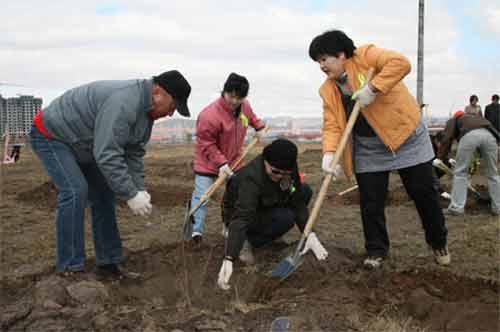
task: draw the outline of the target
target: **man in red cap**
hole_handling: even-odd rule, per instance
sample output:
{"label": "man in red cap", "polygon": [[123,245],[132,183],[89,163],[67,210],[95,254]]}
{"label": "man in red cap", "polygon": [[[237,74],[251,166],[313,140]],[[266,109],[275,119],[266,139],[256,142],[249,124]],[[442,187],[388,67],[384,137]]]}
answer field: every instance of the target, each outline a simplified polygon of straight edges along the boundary
{"label": "man in red cap", "polygon": [[491,200],[491,211],[493,215],[499,215],[500,211],[500,180],[497,166],[498,160],[497,145],[500,140],[500,134],[495,129],[489,121],[482,117],[472,114],[465,113],[461,111],[457,111],[452,118],[447,121],[444,131],[444,134],[438,154],[438,158],[442,160],[447,158],[454,140],[458,140],[458,146],[456,155],[450,205],[445,213],[452,215],[463,215],[467,196],[468,178],[470,164],[476,150],[479,149],[481,158],[483,162],[483,171],[488,180],[488,189]]}

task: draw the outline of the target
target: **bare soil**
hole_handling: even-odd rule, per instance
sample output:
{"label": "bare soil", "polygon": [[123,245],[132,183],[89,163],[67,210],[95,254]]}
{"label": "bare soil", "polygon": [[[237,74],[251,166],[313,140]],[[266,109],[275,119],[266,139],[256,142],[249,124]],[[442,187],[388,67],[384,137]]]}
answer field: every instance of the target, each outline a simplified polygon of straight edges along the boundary
{"label": "bare soil", "polygon": [[[397,175],[392,175],[386,211],[391,241],[391,256],[380,270],[369,271],[362,268],[364,248],[357,190],[343,196],[333,195],[353,185],[344,179],[331,184],[329,195],[322,208],[316,231],[329,252],[327,262],[319,262],[309,253],[303,265],[283,281],[270,278],[268,273],[295,248],[300,234],[294,230],[285,236],[284,241],[256,251],[256,266],[245,266],[237,261],[230,291],[225,292],[215,287],[224,247],[219,206],[223,190],[218,191],[209,206],[203,243],[200,248],[183,244],[181,231],[186,202],[193,188],[191,165],[192,146],[156,146],[150,148],[146,157],[146,183],[154,204],[154,212],[150,218],[133,217],[122,201],[118,207],[119,226],[126,251],[125,268],[141,274],[138,280],[100,281],[93,274],[93,250],[89,224],[87,219],[87,264],[85,273],[65,278],[54,274],[55,236],[54,221],[57,191],[30,150],[26,147],[18,164],[1,166],[1,218],[0,251],[1,268],[0,329],[7,331],[270,331],[273,321],[285,316],[292,331],[499,331],[499,218],[489,215],[489,207],[469,197],[464,217],[447,217],[452,265],[444,268],[435,264],[424,240],[419,218]],[[320,145],[301,145],[299,163],[313,189],[319,188],[322,177],[320,170],[321,154]],[[483,176],[476,175],[472,182],[484,195],[487,191]],[[443,179],[444,188],[449,188],[449,179]]]}

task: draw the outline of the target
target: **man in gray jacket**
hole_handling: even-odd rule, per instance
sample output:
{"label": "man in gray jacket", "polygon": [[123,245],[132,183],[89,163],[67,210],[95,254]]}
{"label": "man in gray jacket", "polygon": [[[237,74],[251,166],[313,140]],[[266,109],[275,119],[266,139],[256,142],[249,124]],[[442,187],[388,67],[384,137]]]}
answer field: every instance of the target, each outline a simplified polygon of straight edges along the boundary
{"label": "man in gray jacket", "polygon": [[186,79],[175,69],[149,79],[116,81],[96,81],[67,91],[34,117],[30,138],[32,146],[58,190],[56,221],[57,256],[56,271],[66,274],[83,271],[85,262],[84,233],[84,210],[88,205],[92,212],[92,228],[96,260],[96,272],[100,277],[120,277],[124,274],[119,265],[123,258],[121,240],[116,221],[115,196],[125,199],[134,214],[143,216],[150,215],[152,208],[149,195],[144,186],[144,164],[145,146],[150,138],[154,119],[172,115],[176,109],[183,116],[190,116],[187,103],[191,88]]}

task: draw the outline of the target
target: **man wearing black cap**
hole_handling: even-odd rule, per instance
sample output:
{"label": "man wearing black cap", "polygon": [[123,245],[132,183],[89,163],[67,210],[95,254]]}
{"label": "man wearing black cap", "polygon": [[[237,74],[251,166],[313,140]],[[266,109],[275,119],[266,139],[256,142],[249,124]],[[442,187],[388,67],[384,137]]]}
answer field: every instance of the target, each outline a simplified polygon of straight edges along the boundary
{"label": "man wearing black cap", "polygon": [[144,185],[144,162],[145,146],[150,138],[154,119],[172,115],[176,109],[182,116],[189,116],[187,101],[192,88],[179,71],[171,70],[151,79],[116,81],[97,81],[69,90],[55,100],[46,108],[35,115],[30,136],[31,146],[42,162],[58,190],[58,201],[56,219],[57,260],[56,271],[66,274],[83,271],[85,260],[84,235],[84,210],[88,203],[92,211],[92,227],[97,269],[99,275],[121,276],[119,264],[122,260],[122,246],[115,215],[115,196],[125,199],[134,214],[144,216],[150,214],[152,207],[149,196]]}
{"label": "man wearing black cap", "polygon": [[[228,228],[225,256],[219,273],[218,286],[225,290],[230,288],[229,282],[233,269],[233,262],[237,257],[247,263],[253,263],[252,247],[257,248],[265,246],[285,234],[296,224],[301,232],[304,230],[309,214],[307,206],[312,196],[312,191],[308,185],[301,182],[297,165],[297,148],[294,143],[285,139],[277,139],[263,149],[263,153],[253,160],[230,179],[223,201],[223,220]],[[304,251],[312,250],[316,257],[321,260],[326,258],[328,253],[319,241],[316,235],[313,231],[308,237]]]}

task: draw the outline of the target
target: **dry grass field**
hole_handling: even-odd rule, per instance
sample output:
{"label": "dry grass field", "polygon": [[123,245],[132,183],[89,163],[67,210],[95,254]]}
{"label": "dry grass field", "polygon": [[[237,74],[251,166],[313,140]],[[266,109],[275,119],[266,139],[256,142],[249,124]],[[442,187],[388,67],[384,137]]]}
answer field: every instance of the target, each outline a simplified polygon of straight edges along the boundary
{"label": "dry grass field", "polygon": [[[316,231],[330,254],[326,262],[318,262],[310,254],[302,266],[279,285],[268,278],[269,271],[294,249],[299,233],[295,230],[285,236],[286,245],[271,246],[256,252],[257,263],[253,268],[236,263],[230,291],[224,292],[215,287],[224,247],[219,206],[223,190],[216,193],[209,205],[203,246],[195,250],[183,245],[181,233],[186,201],[194,188],[191,164],[193,150],[192,146],[151,146],[146,156],[146,187],[151,194],[154,212],[148,219],[132,216],[123,201],[118,208],[119,227],[126,251],[126,268],[142,273],[142,279],[108,282],[97,281],[93,275],[93,249],[88,219],[87,226],[87,274],[65,278],[54,275],[56,190],[28,146],[23,149],[19,163],[1,166],[0,241],[1,276],[0,325],[2,331],[268,331],[277,317],[288,317],[289,331],[499,331],[499,219],[489,214],[489,209],[470,199],[465,217],[447,217],[452,264],[448,267],[436,266],[425,242],[417,212],[401,185],[397,175],[391,176],[389,201],[386,211],[391,240],[391,256],[381,270],[366,271],[361,266],[364,250],[357,191],[341,197],[334,195],[352,185],[343,180],[331,184],[328,199],[324,202]],[[299,165],[313,189],[318,190],[322,179],[320,170],[321,152],[319,144],[300,145]],[[477,174],[473,180],[480,190],[485,190],[483,177]],[[449,189],[449,178],[442,182]]]}

